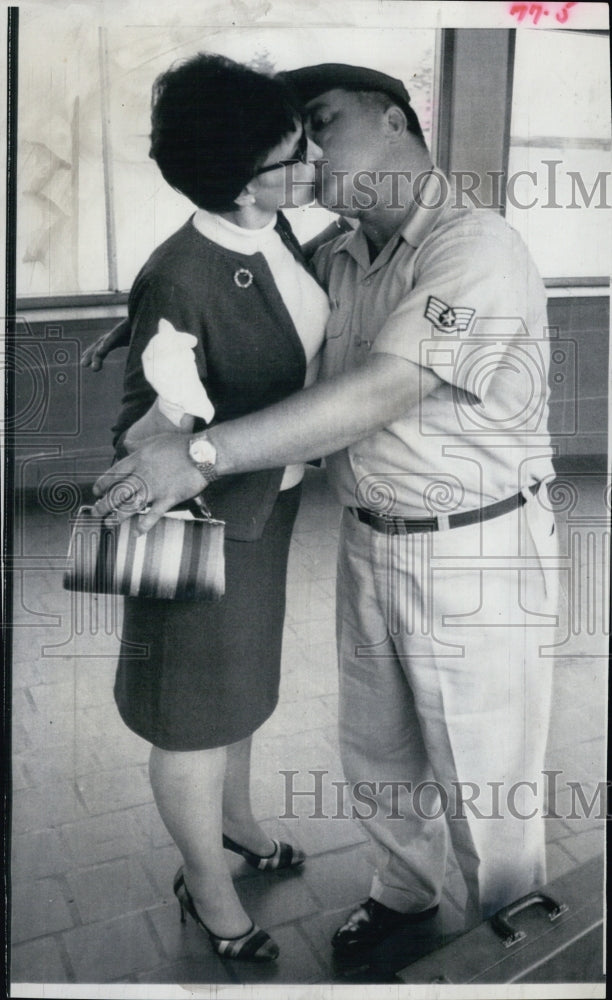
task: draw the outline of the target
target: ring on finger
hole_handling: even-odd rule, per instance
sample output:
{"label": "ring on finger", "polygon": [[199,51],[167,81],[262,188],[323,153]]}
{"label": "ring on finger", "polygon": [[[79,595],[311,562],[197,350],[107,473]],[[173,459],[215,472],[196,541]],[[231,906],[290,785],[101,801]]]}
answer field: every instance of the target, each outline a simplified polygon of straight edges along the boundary
{"label": "ring on finger", "polygon": [[108,491],[107,498],[107,503],[112,511],[119,511],[133,513],[138,513],[146,507],[148,502],[146,487],[141,483],[130,482],[130,480],[122,480],[117,483]]}

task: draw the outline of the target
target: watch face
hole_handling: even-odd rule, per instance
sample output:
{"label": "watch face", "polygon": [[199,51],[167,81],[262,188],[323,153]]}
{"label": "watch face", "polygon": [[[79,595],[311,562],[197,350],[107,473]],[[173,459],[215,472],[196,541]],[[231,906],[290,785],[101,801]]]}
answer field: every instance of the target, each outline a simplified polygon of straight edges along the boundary
{"label": "watch face", "polygon": [[192,439],[189,449],[189,453],[192,460],[199,464],[204,464],[209,463],[214,465],[216,461],[216,450],[211,442],[205,439]]}

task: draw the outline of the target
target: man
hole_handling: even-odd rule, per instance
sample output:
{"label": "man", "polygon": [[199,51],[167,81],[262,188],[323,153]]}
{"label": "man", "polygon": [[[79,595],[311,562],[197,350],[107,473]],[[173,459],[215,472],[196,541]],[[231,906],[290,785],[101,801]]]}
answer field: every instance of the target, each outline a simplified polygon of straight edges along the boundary
{"label": "man", "polygon": [[[546,300],[542,283],[520,238],[496,215],[462,206],[444,177],[434,168],[406,90],[400,81],[362,67],[326,64],[287,73],[306,106],[310,135],[324,151],[319,176],[319,201],[360,224],[319,249],[313,263],[332,303],[319,383],[248,418],[214,426],[189,441],[170,434],[155,438],[100,478],[98,496],[120,479],[142,494],[142,482],[152,509],[139,520],[146,531],[165,510],[200,491],[219,476],[325,456],[330,481],[343,507],[337,590],[341,751],[349,785],[367,781],[377,805],[374,816],[364,823],[378,863],[369,898],[333,936],[335,952],[345,958],[379,942],[398,927],[429,919],[437,910],[444,883],[448,834],[467,887],[468,922],[484,917],[545,882],[542,771],[550,702],[551,660],[538,654],[554,623],[554,524],[541,484],[552,475],[547,420]],[[106,497],[96,504],[101,515],[114,508]]]}

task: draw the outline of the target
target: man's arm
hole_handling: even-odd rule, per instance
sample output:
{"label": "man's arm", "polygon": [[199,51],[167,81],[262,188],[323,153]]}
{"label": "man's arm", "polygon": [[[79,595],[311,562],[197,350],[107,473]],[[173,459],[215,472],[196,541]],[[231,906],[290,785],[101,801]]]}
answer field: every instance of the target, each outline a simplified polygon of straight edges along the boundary
{"label": "man's arm", "polygon": [[334,453],[382,429],[403,415],[442,382],[438,377],[426,369],[395,356],[379,354],[372,357],[367,364],[317,384],[255,414],[216,426],[205,432],[217,450],[216,469],[220,475],[277,467]]}
{"label": "man's arm", "polygon": [[126,317],[112,329],[100,337],[84,351],[80,363],[82,367],[91,367],[93,371],[99,371],[103,366],[106,356],[116,349],[130,345],[131,327],[129,319]]}
{"label": "man's arm", "polygon": [[[396,356],[376,353],[363,366],[317,384],[259,412],[214,426],[204,433],[217,449],[216,471],[222,475],[279,467],[334,453],[382,429],[406,413],[442,382],[433,372]],[[138,521],[140,529],[146,531],[171,507],[201,492],[205,481],[187,455],[187,440],[181,435],[164,435],[146,443],[141,449],[117,464],[97,481],[93,490],[98,497],[119,482],[127,481],[147,497],[152,509]],[[103,497],[96,505],[97,513],[104,515],[117,508],[112,498]]]}

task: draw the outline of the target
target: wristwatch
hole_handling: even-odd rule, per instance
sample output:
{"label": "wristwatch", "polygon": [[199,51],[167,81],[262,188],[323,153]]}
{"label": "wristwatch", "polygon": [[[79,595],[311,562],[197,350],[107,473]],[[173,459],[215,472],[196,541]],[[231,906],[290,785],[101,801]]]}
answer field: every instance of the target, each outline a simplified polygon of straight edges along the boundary
{"label": "wristwatch", "polygon": [[210,440],[205,437],[199,436],[190,438],[189,447],[189,456],[190,458],[206,481],[207,486],[219,478],[219,476],[215,466],[217,457],[216,449]]}

